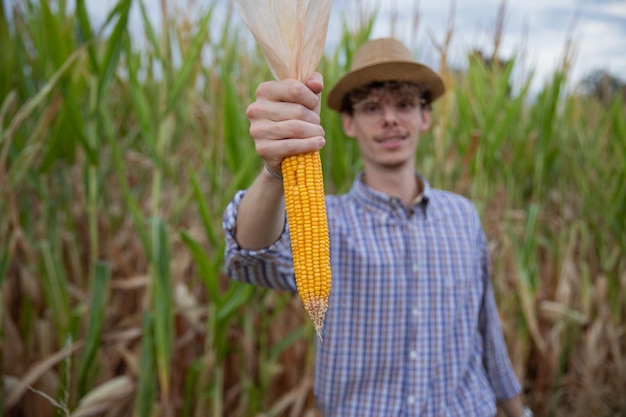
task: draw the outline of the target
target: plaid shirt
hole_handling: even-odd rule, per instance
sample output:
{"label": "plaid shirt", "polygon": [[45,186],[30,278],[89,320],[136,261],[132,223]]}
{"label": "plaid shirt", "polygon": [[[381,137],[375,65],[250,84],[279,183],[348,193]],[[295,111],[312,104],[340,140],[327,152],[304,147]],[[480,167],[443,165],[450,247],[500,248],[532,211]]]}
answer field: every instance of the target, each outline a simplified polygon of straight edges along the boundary
{"label": "plaid shirt", "polygon": [[[317,346],[315,393],[320,407],[327,417],[456,416],[492,416],[496,414],[495,401],[513,398],[520,392],[520,386],[511,367],[489,278],[489,254],[479,217],[473,205],[465,198],[448,192],[432,189],[426,181],[424,193],[409,210],[399,200],[365,186],[359,175],[349,194],[326,197],[331,245],[332,288],[324,329],[324,341]],[[224,226],[226,233],[226,265],[231,278],[255,284],[295,291],[288,228],[288,224],[279,240],[267,248],[254,251],[240,249],[234,237],[237,209],[244,193],[239,192],[224,212]]]}

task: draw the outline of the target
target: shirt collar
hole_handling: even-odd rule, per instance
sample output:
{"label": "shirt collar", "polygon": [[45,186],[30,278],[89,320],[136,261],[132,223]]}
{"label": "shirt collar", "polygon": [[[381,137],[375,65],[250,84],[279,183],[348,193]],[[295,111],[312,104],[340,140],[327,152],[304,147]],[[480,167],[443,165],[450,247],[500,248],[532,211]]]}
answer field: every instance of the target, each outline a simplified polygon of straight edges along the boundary
{"label": "shirt collar", "polygon": [[[353,184],[350,194],[359,201],[369,208],[386,211],[390,210],[390,206],[394,207],[402,204],[398,198],[397,198],[376,190],[366,185],[363,180],[364,173],[360,172],[357,176]],[[411,208],[416,208],[423,204],[425,210],[430,198],[431,192],[431,187],[427,180],[419,174],[415,176],[422,182],[423,186],[422,192],[415,199]]]}

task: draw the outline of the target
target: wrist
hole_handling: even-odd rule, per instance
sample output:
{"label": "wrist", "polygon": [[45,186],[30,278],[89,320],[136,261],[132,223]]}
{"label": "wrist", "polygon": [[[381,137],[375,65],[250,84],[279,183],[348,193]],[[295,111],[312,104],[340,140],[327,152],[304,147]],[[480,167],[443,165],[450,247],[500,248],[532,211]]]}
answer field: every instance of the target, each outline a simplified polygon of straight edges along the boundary
{"label": "wrist", "polygon": [[270,167],[269,166],[267,163],[264,164],[266,172],[276,179],[278,179],[282,181],[283,179],[282,173],[275,170]]}
{"label": "wrist", "polygon": [[532,411],[529,407],[525,407],[524,406],[522,415],[519,417],[534,417],[534,415]]}

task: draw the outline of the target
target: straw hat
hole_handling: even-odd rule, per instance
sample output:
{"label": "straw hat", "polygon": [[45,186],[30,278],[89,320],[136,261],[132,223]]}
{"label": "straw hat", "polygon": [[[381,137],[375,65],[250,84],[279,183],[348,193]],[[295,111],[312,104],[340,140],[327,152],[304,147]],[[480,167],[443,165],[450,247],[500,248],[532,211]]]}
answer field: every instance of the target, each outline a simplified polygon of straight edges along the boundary
{"label": "straw hat", "polygon": [[415,61],[410,52],[401,42],[392,38],[381,38],[366,42],[355,52],[350,71],[340,79],[331,91],[327,100],[328,105],[332,110],[340,111],[342,101],[345,95],[353,90],[374,82],[395,81],[402,81],[415,83],[425,88],[425,94],[429,96],[430,102],[434,101],[444,93],[445,89],[442,79],[432,70],[428,67]]}

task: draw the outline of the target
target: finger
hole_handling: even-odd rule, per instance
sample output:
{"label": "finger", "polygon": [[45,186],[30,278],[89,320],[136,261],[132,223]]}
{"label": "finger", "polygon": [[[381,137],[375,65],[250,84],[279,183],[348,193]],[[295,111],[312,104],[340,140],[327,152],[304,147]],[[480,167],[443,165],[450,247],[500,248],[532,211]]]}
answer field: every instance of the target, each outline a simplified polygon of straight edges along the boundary
{"label": "finger", "polygon": [[306,83],[307,87],[316,94],[319,95],[322,91],[324,87],[323,79],[322,74],[318,72],[314,72]]}
{"label": "finger", "polygon": [[[307,85],[294,79],[274,81],[265,82],[259,85],[256,92],[257,101],[286,102],[299,104],[309,109],[314,110],[318,105],[320,100],[316,92],[312,91]],[[319,81],[316,82],[313,85],[319,85]]]}
{"label": "finger", "polygon": [[300,139],[314,137],[322,137],[325,135],[323,127],[318,123],[311,123],[298,120],[286,120],[277,122],[265,119],[259,119],[250,124],[250,135],[255,140],[270,140],[293,139]]}
{"label": "finger", "polygon": [[317,112],[297,103],[279,102],[264,100],[258,100],[247,107],[246,115],[251,122],[266,120],[278,122],[289,120],[295,120],[315,124],[320,124],[320,118]]}
{"label": "finger", "polygon": [[261,140],[255,141],[256,152],[271,168],[278,168],[282,160],[289,156],[311,152],[320,150],[325,145],[325,141],[323,137],[310,137],[312,138],[272,140]]}
{"label": "finger", "polygon": [[315,113],[319,115],[321,111],[322,93],[323,87],[324,89],[323,79],[322,75],[318,72],[314,72],[307,82],[306,85],[316,94],[318,99],[318,103],[314,110]]}

